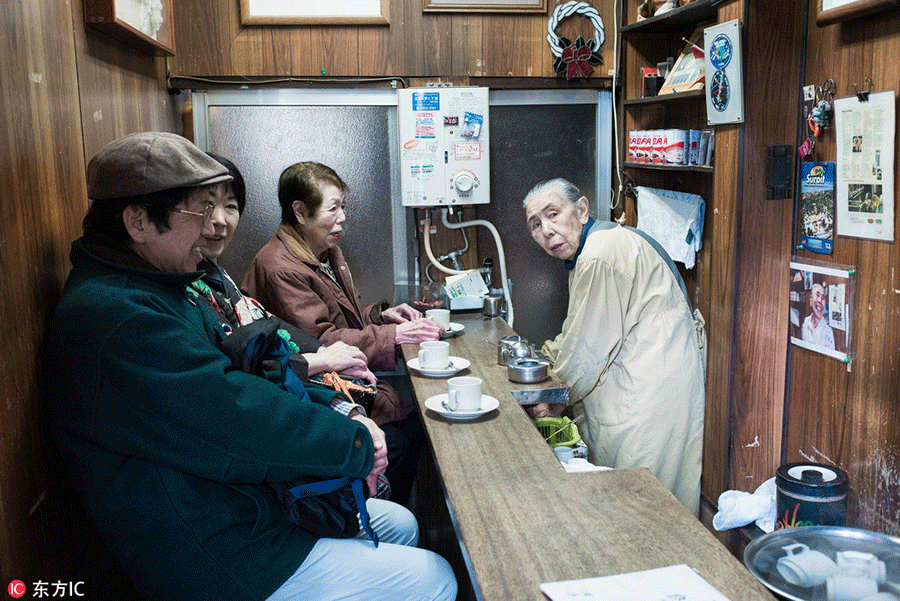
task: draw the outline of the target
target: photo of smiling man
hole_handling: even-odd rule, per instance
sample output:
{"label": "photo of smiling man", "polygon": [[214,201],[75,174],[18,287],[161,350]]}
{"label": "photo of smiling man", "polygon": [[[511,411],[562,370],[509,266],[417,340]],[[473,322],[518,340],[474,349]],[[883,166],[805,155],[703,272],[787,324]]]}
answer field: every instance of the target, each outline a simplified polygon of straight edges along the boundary
{"label": "photo of smiling man", "polygon": [[823,284],[815,283],[809,292],[808,301],[810,312],[805,319],[802,326],[802,339],[817,345],[833,350],[835,346],[833,329],[828,325],[826,315],[828,294]]}
{"label": "photo of smiling man", "polygon": [[828,264],[816,261],[803,262],[795,258],[790,265],[791,272],[789,322],[790,339],[793,344],[843,361],[851,361],[853,357],[851,341],[851,320],[853,300],[853,276],[855,269],[851,266]]}

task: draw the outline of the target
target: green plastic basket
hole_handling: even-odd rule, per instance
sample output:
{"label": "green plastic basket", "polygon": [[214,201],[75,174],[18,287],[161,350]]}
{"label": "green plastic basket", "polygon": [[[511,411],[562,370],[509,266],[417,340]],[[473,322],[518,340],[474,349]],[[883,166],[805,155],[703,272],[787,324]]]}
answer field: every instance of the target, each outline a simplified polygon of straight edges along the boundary
{"label": "green plastic basket", "polygon": [[544,438],[551,437],[547,441],[551,447],[568,446],[573,446],[579,443],[581,439],[576,424],[571,421],[568,417],[542,417],[533,419],[535,425]]}

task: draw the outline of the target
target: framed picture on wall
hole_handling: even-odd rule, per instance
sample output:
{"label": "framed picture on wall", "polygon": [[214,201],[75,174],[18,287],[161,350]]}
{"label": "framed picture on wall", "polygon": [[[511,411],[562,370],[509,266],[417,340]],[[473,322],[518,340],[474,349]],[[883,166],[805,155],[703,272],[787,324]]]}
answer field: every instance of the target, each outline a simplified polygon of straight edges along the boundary
{"label": "framed picture on wall", "polygon": [[84,16],[85,22],[105,32],[109,35],[140,50],[169,55],[175,55],[175,47],[173,29],[172,0],[84,0]]}
{"label": "framed picture on wall", "polygon": [[898,0],[817,0],[818,8],[816,22],[819,27],[826,26],[847,19],[859,17],[898,6]]}
{"label": "framed picture on wall", "polygon": [[794,257],[790,264],[789,332],[791,342],[798,346],[847,362],[852,360],[852,316],[854,275],[855,271],[852,267]]}
{"label": "framed picture on wall", "polygon": [[356,0],[341,2],[327,2],[320,0],[240,0],[241,21],[242,25],[277,25],[292,24],[323,25],[337,24],[378,25],[388,25],[390,21],[389,8],[391,0]]}
{"label": "framed picture on wall", "polygon": [[423,10],[427,12],[493,12],[546,13],[548,8],[548,0],[423,0]]}

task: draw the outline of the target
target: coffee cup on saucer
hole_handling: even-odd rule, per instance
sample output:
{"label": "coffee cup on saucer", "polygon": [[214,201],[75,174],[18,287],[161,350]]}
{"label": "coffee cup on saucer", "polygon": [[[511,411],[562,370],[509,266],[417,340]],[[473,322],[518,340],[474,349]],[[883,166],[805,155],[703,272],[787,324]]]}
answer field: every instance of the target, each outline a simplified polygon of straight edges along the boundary
{"label": "coffee cup on saucer", "polygon": [[449,354],[449,343],[442,341],[426,341],[419,344],[418,359],[420,368],[428,370],[444,370],[450,365]]}
{"label": "coffee cup on saucer", "polygon": [[433,321],[443,328],[444,332],[448,330],[450,326],[450,311],[447,309],[430,309],[425,312],[425,317],[430,320]]}
{"label": "coffee cup on saucer", "polygon": [[482,394],[482,379],[471,376],[452,377],[448,381],[448,392],[445,407],[450,411],[465,413],[479,410],[481,406]]}
{"label": "coffee cup on saucer", "polygon": [[824,584],[827,578],[841,571],[835,562],[826,555],[818,551],[812,550],[805,544],[799,543],[783,547],[787,555],[777,560],[776,567],[778,572],[784,580],[797,586],[807,588]]}

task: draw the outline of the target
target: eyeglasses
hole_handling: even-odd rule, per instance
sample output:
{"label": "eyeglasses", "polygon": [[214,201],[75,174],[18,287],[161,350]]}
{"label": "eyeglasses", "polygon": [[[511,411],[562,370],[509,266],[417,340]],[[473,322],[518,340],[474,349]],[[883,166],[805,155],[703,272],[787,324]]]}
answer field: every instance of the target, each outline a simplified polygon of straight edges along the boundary
{"label": "eyeglasses", "polygon": [[204,218],[204,223],[209,222],[212,218],[216,205],[213,203],[207,203],[203,212],[199,212],[193,211],[177,208],[173,208],[172,211],[178,212],[189,215],[200,216]]}

